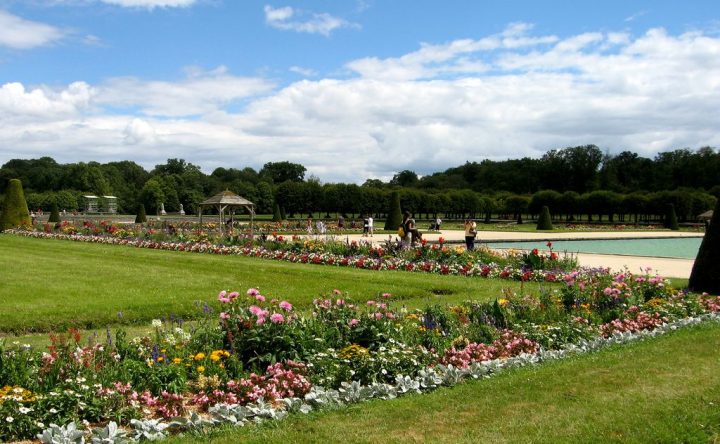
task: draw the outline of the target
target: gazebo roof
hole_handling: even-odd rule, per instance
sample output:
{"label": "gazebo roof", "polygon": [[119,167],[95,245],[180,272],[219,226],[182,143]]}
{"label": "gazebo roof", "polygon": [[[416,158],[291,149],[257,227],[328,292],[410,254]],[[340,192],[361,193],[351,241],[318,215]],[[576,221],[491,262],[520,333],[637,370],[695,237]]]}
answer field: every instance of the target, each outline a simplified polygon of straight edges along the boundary
{"label": "gazebo roof", "polygon": [[711,219],[713,215],[713,210],[710,210],[700,214],[698,217],[701,219]]}
{"label": "gazebo roof", "polygon": [[245,198],[241,197],[230,191],[226,190],[219,193],[211,197],[200,203],[201,206],[221,205],[234,206],[254,206],[254,204]]}

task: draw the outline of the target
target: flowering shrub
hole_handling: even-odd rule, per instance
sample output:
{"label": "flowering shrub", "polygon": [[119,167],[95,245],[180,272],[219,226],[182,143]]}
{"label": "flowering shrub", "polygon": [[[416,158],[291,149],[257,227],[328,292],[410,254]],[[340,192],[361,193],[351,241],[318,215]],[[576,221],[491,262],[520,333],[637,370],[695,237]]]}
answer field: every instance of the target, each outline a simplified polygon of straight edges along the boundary
{"label": "flowering shrub", "polygon": [[[245,292],[221,291],[214,310],[206,309],[206,317],[189,330],[178,320],[151,322],[149,335],[131,339],[121,330],[102,343],[95,338],[84,342],[77,330],[53,335],[46,351],[32,350],[29,346],[0,344],[0,441],[32,438],[52,424],[117,422],[123,426],[138,418],[170,418],[184,413],[200,411],[244,421],[247,416],[276,417],[269,404],[308,410],[302,399],[326,402],[334,394],[350,403],[373,396],[386,398],[456,382],[469,373],[482,376],[485,366],[476,364],[492,360],[511,361],[550,350],[561,352],[566,344],[595,344],[599,337],[625,338],[628,334],[666,328],[667,323],[720,311],[720,297],[674,290],[663,278],[647,274],[635,275],[626,271],[612,275],[588,272],[565,274],[562,287],[542,290],[535,294],[504,292],[494,301],[469,301],[451,307],[436,305],[413,311],[393,309],[392,295],[384,293],[359,306],[338,290],[315,301],[312,314],[297,314],[291,302],[273,298],[253,288]],[[159,430],[163,424],[150,420],[131,422],[138,430]],[[195,418],[193,424],[202,424],[203,418]]]}
{"label": "flowering shrub", "polygon": [[524,264],[522,256],[514,253],[500,254],[485,248],[468,251],[461,247],[425,243],[410,249],[395,249],[390,243],[385,247],[374,247],[368,243],[318,242],[296,238],[288,242],[281,236],[265,242],[254,242],[248,238],[241,245],[215,244],[203,241],[188,241],[179,239],[153,240],[134,237],[119,237],[107,235],[46,233],[41,231],[7,230],[12,234],[40,238],[48,238],[166,250],[228,255],[236,255],[300,263],[358,268],[374,270],[390,270],[496,278],[527,281],[554,282],[562,279],[569,270],[576,268],[577,264],[573,258],[547,258],[542,261],[543,268],[529,268]]}

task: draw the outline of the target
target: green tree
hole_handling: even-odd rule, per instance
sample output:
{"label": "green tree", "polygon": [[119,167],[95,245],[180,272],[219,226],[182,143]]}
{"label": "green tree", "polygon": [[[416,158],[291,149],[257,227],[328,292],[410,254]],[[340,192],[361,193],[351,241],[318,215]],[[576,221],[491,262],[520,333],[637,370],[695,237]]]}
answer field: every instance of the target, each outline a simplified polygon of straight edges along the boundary
{"label": "green tree", "polygon": [[55,223],[60,222],[60,217],[57,203],[54,200],[51,205],[51,213],[48,219],[48,222],[52,222]]}
{"label": "green tree", "polygon": [[3,203],[3,210],[0,216],[0,231],[25,225],[31,225],[31,220],[20,179],[11,179],[6,188]]}
{"label": "green tree", "polygon": [[669,203],[667,206],[667,210],[664,222],[664,227],[675,231],[679,230],[679,227],[677,218],[674,205]]}
{"label": "green tree", "polygon": [[146,223],[147,221],[146,212],[144,204],[142,204],[142,203],[138,205],[136,214],[135,223]]}
{"label": "green tree", "polygon": [[385,223],[384,229],[392,231],[397,230],[402,223],[402,214],[400,204],[400,196],[398,192],[392,192],[390,196],[389,203],[388,216]]}
{"label": "green tree", "polygon": [[720,294],[720,198],[715,205],[714,212],[701,244],[692,269],[688,285],[691,290],[697,292],[705,292],[716,295]]}
{"label": "green tree", "polygon": [[278,222],[282,221],[281,213],[280,212],[280,208],[278,204],[276,202],[273,207],[273,216],[272,221],[277,222]]}
{"label": "green tree", "polygon": [[287,160],[282,162],[269,162],[265,164],[259,173],[260,176],[268,179],[275,184],[279,184],[287,181],[298,182],[302,182],[306,171],[306,169],[303,165],[289,162]]}
{"label": "green tree", "polygon": [[539,230],[553,230],[553,226],[549,209],[547,206],[543,206],[540,212],[536,229]]}

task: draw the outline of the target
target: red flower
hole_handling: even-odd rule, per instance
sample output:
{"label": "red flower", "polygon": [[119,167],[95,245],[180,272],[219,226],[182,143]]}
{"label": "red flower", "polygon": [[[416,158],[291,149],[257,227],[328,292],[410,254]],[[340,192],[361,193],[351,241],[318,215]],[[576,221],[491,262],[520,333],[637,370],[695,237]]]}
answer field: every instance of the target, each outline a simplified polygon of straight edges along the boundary
{"label": "red flower", "polygon": [[539,253],[538,249],[536,248],[532,250],[532,254],[537,256]]}

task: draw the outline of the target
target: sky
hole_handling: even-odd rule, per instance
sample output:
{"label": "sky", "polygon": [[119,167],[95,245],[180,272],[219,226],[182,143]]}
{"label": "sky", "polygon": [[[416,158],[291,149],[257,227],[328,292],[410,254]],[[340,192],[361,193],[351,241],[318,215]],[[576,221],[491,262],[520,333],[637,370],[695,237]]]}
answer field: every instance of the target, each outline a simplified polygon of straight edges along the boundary
{"label": "sky", "polygon": [[406,168],[423,175],[475,161],[541,156],[550,149],[593,144],[612,155],[627,150],[649,157],[679,148],[720,147],[720,2],[716,0],[588,0],[584,1],[502,0],[318,0],[296,1],[213,0],[0,0],[0,162],[51,156],[60,163],[131,160],[149,169],[171,158],[182,158],[209,173],[218,167],[260,169],[267,162],[299,162],[323,182],[363,183],[368,178],[388,179]]}

